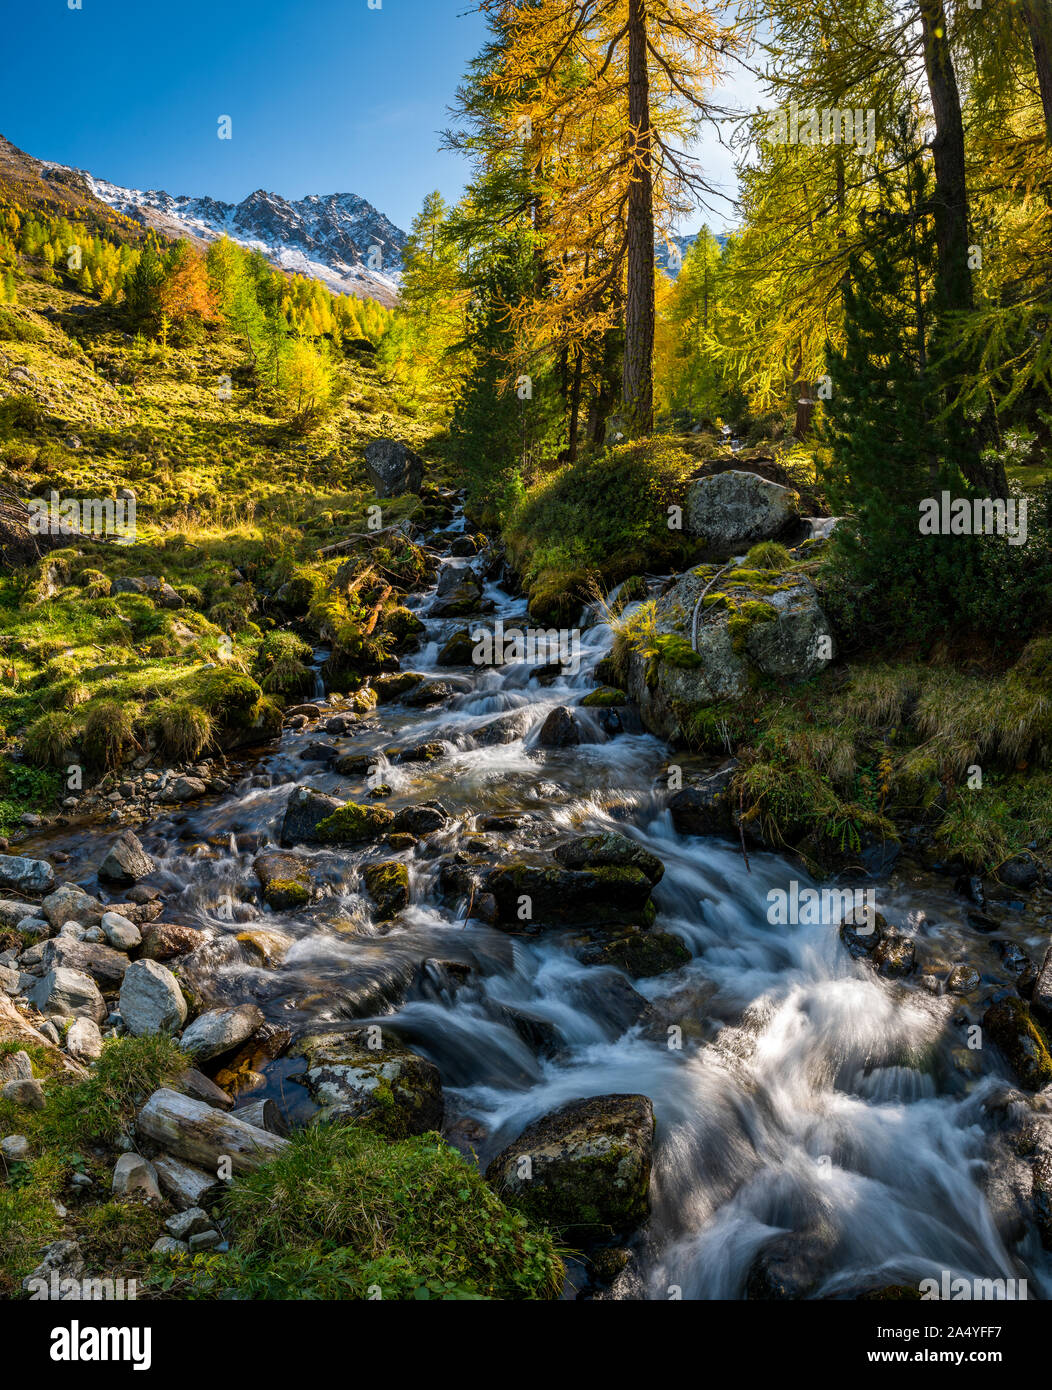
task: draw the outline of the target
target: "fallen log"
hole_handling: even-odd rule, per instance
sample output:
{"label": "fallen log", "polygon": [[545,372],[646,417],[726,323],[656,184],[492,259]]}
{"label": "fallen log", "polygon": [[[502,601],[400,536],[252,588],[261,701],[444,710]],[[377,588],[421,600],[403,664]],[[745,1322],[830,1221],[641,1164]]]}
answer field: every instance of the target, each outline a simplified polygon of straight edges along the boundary
{"label": "fallen log", "polygon": [[275,1101],[269,1098],[255,1101],[240,1107],[233,1112],[233,1117],[269,1133],[284,1136],[288,1134],[288,1127]]}
{"label": "fallen log", "polygon": [[154,1092],[137,1117],[137,1132],[167,1152],[210,1173],[221,1173],[221,1161],[228,1160],[231,1173],[245,1173],[278,1156],[288,1144],[287,1140],[170,1089],[163,1088]]}

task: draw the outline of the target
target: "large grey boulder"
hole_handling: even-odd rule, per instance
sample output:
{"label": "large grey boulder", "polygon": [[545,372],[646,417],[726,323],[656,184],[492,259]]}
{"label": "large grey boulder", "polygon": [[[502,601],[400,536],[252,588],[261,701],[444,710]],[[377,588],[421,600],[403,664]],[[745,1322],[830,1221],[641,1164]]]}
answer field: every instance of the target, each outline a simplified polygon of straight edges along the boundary
{"label": "large grey boulder", "polygon": [[0,854],[0,890],[21,893],[43,893],[52,891],[54,883],[54,871],[52,865],[46,861],[20,856],[12,856]]}
{"label": "large grey boulder", "polygon": [[119,886],[131,885],[152,872],[155,867],[153,859],[145,852],[141,843],[132,830],[126,830],[115,841],[98,869],[98,879]]}
{"label": "large grey boulder", "polygon": [[231,1051],[246,1042],[263,1023],[263,1013],[254,1005],[247,1004],[239,1006],[212,1010],[200,1016],[185,1030],[179,1045],[199,1063],[207,1061]]}
{"label": "large grey boulder", "polygon": [[828,664],[834,653],[830,623],[820,605],[815,587],[807,577],[794,572],[767,576],[762,584],[734,578],[735,570],[718,579],[714,568],[703,566],[686,573],[656,603],[654,617],[657,634],[679,640],[665,644],[661,657],[631,651],[628,666],[628,691],[638,705],[644,725],[669,740],[682,738],[681,718],[693,707],[743,699],[756,673],[791,683],[810,678]]}
{"label": "large grey boulder", "polygon": [[120,1012],[126,1027],[134,1036],[143,1036],[173,1031],[183,1025],[187,1015],[187,1005],[175,976],[164,966],[155,961],[139,959],[127,969],[120,991]]}
{"label": "large grey boulder", "polygon": [[799,515],[799,498],[797,492],[752,473],[736,469],[696,479],[689,484],[686,495],[685,520],[688,534],[703,541],[710,553],[729,556],[758,541],[779,538],[797,522]]}
{"label": "large grey boulder", "polygon": [[45,1017],[54,1018],[87,1017],[100,1024],[108,1013],[101,994],[91,975],[70,968],[56,967],[48,972],[28,993],[27,998]]}
{"label": "large grey boulder", "polygon": [[404,444],[389,438],[383,438],[371,442],[365,449],[365,465],[368,478],[378,497],[396,497],[410,492],[419,494],[423,479],[423,460]]}

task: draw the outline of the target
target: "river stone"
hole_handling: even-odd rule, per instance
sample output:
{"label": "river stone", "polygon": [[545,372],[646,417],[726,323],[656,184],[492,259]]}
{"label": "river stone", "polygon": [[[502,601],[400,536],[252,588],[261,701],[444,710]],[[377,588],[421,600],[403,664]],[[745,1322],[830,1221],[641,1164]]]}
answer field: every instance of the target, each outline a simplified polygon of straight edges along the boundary
{"label": "river stone", "polygon": [[141,843],[132,830],[125,830],[114,842],[98,869],[98,879],[117,886],[129,886],[151,873],[156,866],[152,858],[145,852]]}
{"label": "river stone", "polygon": [[1052,1082],[1052,1062],[1045,1039],[1034,1023],[1025,1004],[1018,997],[1006,996],[990,1005],[983,1017],[982,1026],[984,1031],[995,1042],[1022,1086],[1031,1091],[1036,1091]]}
{"label": "river stone", "polygon": [[100,1024],[108,1012],[94,978],[81,971],[64,967],[57,967],[48,971],[36,986],[28,992],[27,998],[45,1017],[66,1019],[85,1016]]}
{"label": "river stone", "polygon": [[426,676],[421,673],[410,671],[377,674],[371,678],[371,687],[376,695],[379,704],[386,704],[398,699],[412,691],[426,681]]}
{"label": "river stone", "polygon": [[449,824],[450,817],[440,802],[433,800],[405,807],[396,813],[390,827],[394,833],[406,833],[416,835],[427,835],[443,828]]}
{"label": "river stone", "polygon": [[397,1140],[441,1128],[444,1106],[440,1077],[437,1067],[387,1035],[378,1049],[368,1047],[372,1032],[363,1028],[303,1036],[291,1052],[307,1059],[308,1071],[294,1079],[306,1086],[312,1098],[323,1108],[317,1118],[321,1122],[357,1122]]}
{"label": "river stone", "polygon": [[664,865],[661,860],[634,841],[616,832],[578,837],[557,847],[553,855],[565,868],[574,869],[615,866],[640,869],[652,885],[657,885],[664,873]]}
{"label": "river stone", "polygon": [[839,936],[851,956],[855,959],[861,959],[872,954],[884,938],[887,931],[887,920],[879,913],[874,914],[872,920],[864,913],[859,915],[859,920],[855,921],[855,914],[849,911],[839,927]]}
{"label": "river stone", "polygon": [[84,926],[98,925],[106,909],[100,901],[72,884],[65,884],[43,900],[40,909],[51,927],[56,930],[70,920]]}
{"label": "river stone", "polygon": [[153,1163],[136,1153],[122,1153],[115,1166],[112,1181],[112,1194],[116,1197],[132,1197],[140,1194],[150,1203],[161,1201],[157,1172]]}
{"label": "river stone", "polygon": [[388,921],[409,905],[409,876],[407,866],[399,861],[384,861],[364,866],[362,873],[366,887],[377,908],[375,915],[377,921]]}
{"label": "river stone", "polygon": [[54,868],[47,861],[19,856],[0,855],[0,890],[22,893],[43,893],[50,892],[54,885]]}
{"label": "river stone", "polygon": [[164,966],[151,959],[139,959],[127,969],[120,991],[120,1012],[126,1028],[135,1036],[144,1036],[173,1031],[181,1027],[187,1017],[187,1005],[175,976]]}
{"label": "river stone", "polygon": [[947,992],[955,994],[968,994],[978,989],[981,982],[980,972],[967,963],[961,963],[952,968],[946,980],[946,986]]}
{"label": "river stone", "polygon": [[237,934],[236,941],[263,966],[271,968],[281,964],[295,940],[290,934],[273,929],[253,926],[247,927]]}
{"label": "river stone", "polygon": [[740,470],[728,470],[693,480],[687,488],[685,502],[685,520],[687,534],[703,541],[707,551],[722,558],[732,556],[759,541],[779,538],[795,525],[800,515],[799,496],[795,491],[752,473]]}
{"label": "river stone", "polygon": [[221,1056],[244,1044],[264,1022],[263,1014],[256,1005],[244,1004],[234,1007],[215,1009],[201,1015],[184,1031],[179,1045],[199,1064]]}
{"label": "river stone", "polygon": [[346,804],[341,800],[301,785],[294,788],[288,802],[282,824],[280,839],[283,845],[293,845],[297,843],[318,843],[317,827]]}
{"label": "river stone", "polygon": [[124,916],[114,911],[108,911],[102,916],[101,929],[110,945],[117,951],[128,952],[141,945],[141,934],[137,925]]}
{"label": "river stone", "polygon": [[808,1233],[790,1232],[779,1236],[757,1253],[747,1275],[747,1296],[750,1300],[765,1301],[799,1300],[807,1297],[817,1286],[830,1251],[830,1240]]}
{"label": "river stone", "polygon": [[1039,867],[1030,854],[1023,854],[1010,859],[1000,867],[997,875],[1004,884],[1020,891],[1029,891],[1037,884],[1041,876]]}
{"label": "river stone", "polygon": [[[575,1240],[598,1240],[615,1233],[631,1231],[645,1220],[649,1210],[649,1188],[655,1123],[652,1104],[645,1095],[619,1093],[574,1101],[532,1123],[488,1165],[486,1176],[507,1202],[537,1220],[572,1234]],[[529,1159],[529,1177],[523,1173],[523,1159]]]}
{"label": "river stone", "polygon": [[911,939],[895,933],[891,933],[883,936],[874,948],[872,958],[880,976],[891,979],[903,978],[912,973],[915,963],[915,946]]}
{"label": "river stone", "polygon": [[173,804],[199,798],[205,795],[208,789],[206,783],[199,778],[187,775],[182,775],[172,780],[158,795],[158,799],[165,804]]}
{"label": "river stone", "polygon": [[60,935],[40,944],[40,967],[45,971],[62,967],[88,974],[102,990],[113,990],[118,989],[129,966],[128,955],[100,943],[78,940],[68,935]]}
{"label": "river stone", "polygon": [[604,867],[573,870],[557,866],[518,862],[490,868],[482,878],[483,890],[494,895],[498,910],[497,926],[505,930],[525,930],[527,926],[546,927],[567,925],[596,926],[615,924],[650,926],[656,910],[650,900],[651,881],[639,867]]}
{"label": "river stone", "polygon": [[314,895],[314,889],[310,861],[300,856],[278,851],[267,851],[255,857],[253,869],[261,884],[264,900],[276,911],[287,911],[306,905]]}
{"label": "river stone", "polygon": [[731,787],[738,765],[735,759],[726,765],[674,793],[667,804],[677,833],[684,835],[725,835],[733,833],[734,827]]}
{"label": "river stone", "polygon": [[12,929],[20,926],[21,922],[27,919],[34,919],[40,908],[36,904],[13,899],[0,899],[0,928]]}
{"label": "river stone", "polygon": [[476,747],[486,747],[510,743],[525,737],[534,723],[535,713],[529,705],[504,713],[478,727],[471,732],[471,738]]}
{"label": "river stone", "polygon": [[691,959],[690,951],[679,937],[671,933],[630,927],[613,933],[591,933],[585,945],[577,949],[576,954],[581,963],[592,965],[613,965],[635,979],[651,978],[682,966]]}
{"label": "river stone", "polygon": [[180,924],[165,922],[153,922],[143,926],[140,959],[150,959],[164,961],[186,954],[205,945],[209,938],[202,930]]}
{"label": "river stone", "polygon": [[96,1060],[101,1056],[103,1044],[102,1036],[96,1021],[86,1017],[76,1019],[66,1034],[65,1045],[70,1054],[79,1060],[91,1062]]}
{"label": "river stone", "polygon": [[365,465],[367,476],[378,498],[397,497],[409,493],[420,493],[423,480],[424,463],[422,458],[401,442],[390,438],[382,438],[369,442],[365,451]]}
{"label": "river stone", "polygon": [[581,741],[581,727],[572,710],[564,706],[556,706],[546,717],[537,736],[537,744],[542,747],[558,748],[578,745]]}

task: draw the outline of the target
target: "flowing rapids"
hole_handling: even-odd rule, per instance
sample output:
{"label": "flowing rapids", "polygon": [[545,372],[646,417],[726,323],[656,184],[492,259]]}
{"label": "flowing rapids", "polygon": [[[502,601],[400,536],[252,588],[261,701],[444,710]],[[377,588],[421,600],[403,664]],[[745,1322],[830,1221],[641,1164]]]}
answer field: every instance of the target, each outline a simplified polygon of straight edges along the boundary
{"label": "flowing rapids", "polygon": [[[572,1098],[639,1091],[653,1100],[657,1126],[651,1221],[636,1242],[635,1297],[741,1298],[755,1254],[779,1232],[794,1232],[821,1255],[822,1283],[810,1296],[837,1297],[880,1284],[912,1284],[926,1277],[1027,1278],[1032,1297],[1052,1290],[1046,1259],[1032,1231],[1011,1254],[999,1237],[983,1187],[990,1101],[1009,1079],[990,1049],[974,1055],[970,1075],[959,1062],[965,1031],[952,1021],[957,1002],[908,983],[886,982],[842,948],[836,925],[774,926],[768,922],[768,892],[807,878],[797,866],[773,854],[753,854],[747,867],[737,844],[677,834],[666,809],[668,748],[647,733],[603,734],[593,710],[576,710],[596,741],[565,749],[538,749],[535,735],[557,705],[574,705],[596,684],[591,672],[613,637],[598,614],[581,637],[580,671],[543,686],[528,666],[440,668],[435,661],[445,639],[469,620],[428,620],[419,650],[402,665],[461,687],[447,703],[421,711],[395,701],[330,741],[342,752],[374,755],[391,790],[389,808],[437,797],[458,823],[399,856],[410,866],[412,904],[391,927],[373,927],[357,866],[378,851],[310,851],[328,893],[319,904],[285,915],[262,908],[251,862],[260,848],[276,843],[286,801],[295,782],[347,797],[362,790],[300,755],[318,732],[287,732],[230,797],[168,812],[139,833],[161,863],[167,917],[217,932],[207,992],[216,1001],[254,1000],[270,1020],[294,1028],[351,1017],[380,1022],[439,1066],[446,1094],[448,1137],[484,1164],[529,1122]],[[444,903],[437,893],[435,858],[471,841],[483,819],[514,816],[494,840],[503,855],[536,842],[538,828],[621,831],[663,860],[657,927],[681,936],[693,958],[677,971],[633,983],[652,1008],[639,1023],[625,977],[610,969],[583,966],[553,934],[508,936]],[[875,883],[879,910],[900,930],[942,938],[950,960],[961,937],[960,906],[944,886],[917,880]],[[251,923],[279,928],[296,939],[281,965],[256,969],[222,946]],[[66,829],[62,839],[77,874],[89,877],[110,840],[108,832]],[[265,1069],[266,1088],[296,1119],[312,1113],[303,1092],[286,1078],[297,1068],[280,1059]],[[523,735],[513,742],[477,748],[471,733],[498,714],[522,710]],[[436,763],[386,764],[383,748],[446,739],[452,750]],[[506,629],[529,624],[524,604],[490,582],[484,592]],[[556,1045],[535,1048],[507,1021],[510,1008]],[[423,616],[432,592],[411,600]],[[334,929],[340,915],[357,930]]]}

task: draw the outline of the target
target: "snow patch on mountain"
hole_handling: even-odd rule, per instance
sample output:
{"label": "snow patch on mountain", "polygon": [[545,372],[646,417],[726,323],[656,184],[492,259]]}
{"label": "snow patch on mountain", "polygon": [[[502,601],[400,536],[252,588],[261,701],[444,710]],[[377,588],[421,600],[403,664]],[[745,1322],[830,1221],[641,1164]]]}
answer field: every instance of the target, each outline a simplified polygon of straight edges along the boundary
{"label": "snow patch on mountain", "polygon": [[390,305],[397,299],[406,234],[363,198],[351,192],[308,196],[292,201],[265,190],[257,190],[235,205],[207,197],[173,196],[162,190],[138,190],[117,185],[84,171],[72,171],[81,174],[94,195],[117,210],[170,235],[185,235],[209,242],[225,235],[247,249],[258,250],[278,268],[317,279],[334,293],[351,293]]}

